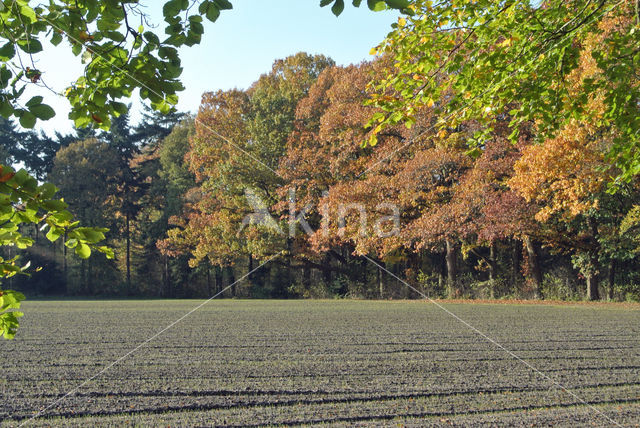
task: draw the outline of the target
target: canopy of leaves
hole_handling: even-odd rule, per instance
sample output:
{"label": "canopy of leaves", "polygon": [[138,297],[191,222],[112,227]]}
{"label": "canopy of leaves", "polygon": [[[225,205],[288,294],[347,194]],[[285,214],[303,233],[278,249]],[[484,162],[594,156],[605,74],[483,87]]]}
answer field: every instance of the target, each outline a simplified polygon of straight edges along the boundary
{"label": "canopy of leaves", "polygon": [[[372,102],[388,113],[375,117],[371,124],[387,125],[402,122],[411,125],[421,107],[435,106],[440,118],[437,128],[453,127],[471,118],[484,124],[470,141],[480,147],[486,142],[496,121],[506,114],[512,131],[511,138],[516,140],[521,124],[532,122],[536,125],[536,138],[540,141],[555,135],[571,119],[615,128],[617,133],[608,155],[610,160],[621,168],[619,178],[628,179],[640,171],[640,125],[638,110],[640,99],[637,65],[640,58],[637,4],[635,0],[546,0],[539,2],[524,0],[497,1],[487,0],[449,0],[443,1],[417,0],[410,5],[415,15],[400,18],[391,35],[374,51],[392,56],[398,73],[374,83],[376,94]],[[369,141],[375,144],[375,136]]]}
{"label": "canopy of leaves", "polygon": [[[112,258],[113,254],[111,249],[97,244],[104,240],[107,229],[82,227],[67,209],[67,203],[54,197],[58,189],[50,183],[40,184],[23,169],[16,172],[8,167],[0,167],[0,246],[14,246],[21,249],[33,246],[34,240],[23,234],[22,226],[33,225],[46,231],[47,239],[54,242],[65,236],[65,246],[73,250],[80,258],[88,258],[94,249]],[[9,338],[15,334],[18,313],[7,310],[18,308],[20,301],[25,298],[22,294],[5,290],[0,292],[0,333]],[[0,278],[7,278],[25,273],[30,264],[21,265],[17,256],[9,259],[0,258]]]}
{"label": "canopy of leaves", "polygon": [[[38,69],[38,55],[43,53],[45,39],[56,47],[65,41],[85,65],[84,72],[63,93],[73,107],[69,116],[78,128],[93,125],[108,130],[112,118],[125,113],[128,107],[123,101],[131,96],[135,88],[140,90],[140,97],[149,101],[154,110],[169,114],[178,101],[177,93],[184,88],[179,80],[182,70],[178,49],[183,46],[193,46],[200,43],[204,32],[204,19],[215,23],[222,11],[232,9],[232,3],[227,0],[166,0],[163,7],[164,22],[157,30],[137,0],[57,0],[34,6],[27,0],[2,0],[0,4],[0,18],[3,24],[0,33],[0,115],[6,118],[17,117],[24,128],[32,128],[38,120],[48,120],[55,116],[54,110],[44,102],[43,96],[37,95],[25,100],[23,95],[28,85],[36,85],[47,91],[46,70]],[[405,10],[409,2],[405,0],[377,0],[368,2],[369,8],[374,11],[390,8]],[[338,16],[344,9],[344,0],[321,0],[320,6],[332,5],[332,12]],[[354,0],[353,5],[357,7],[362,1]]]}

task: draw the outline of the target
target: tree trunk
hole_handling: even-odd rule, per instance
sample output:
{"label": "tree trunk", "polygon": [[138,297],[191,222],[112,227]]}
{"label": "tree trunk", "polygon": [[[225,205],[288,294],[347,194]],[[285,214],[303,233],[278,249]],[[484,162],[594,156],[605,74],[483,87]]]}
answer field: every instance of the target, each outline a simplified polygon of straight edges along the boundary
{"label": "tree trunk", "polygon": [[608,277],[608,288],[607,293],[608,293],[607,297],[609,301],[610,301],[614,300],[615,282],[615,276],[617,268],[617,261],[614,259],[612,259],[609,266]]}
{"label": "tree trunk", "polygon": [[248,256],[248,267],[247,269],[248,271],[246,279],[253,285],[249,288],[251,294],[251,290],[255,287],[252,287],[255,285],[253,281],[253,280],[257,280],[258,284],[260,282],[260,278],[258,274],[251,274],[251,273],[254,269],[254,261],[253,257],[250,253]]}
{"label": "tree trunk", "polygon": [[168,256],[164,255],[163,258],[163,279],[167,296],[168,297],[173,297],[170,276],[169,265],[168,260]]}
{"label": "tree trunk", "polygon": [[236,297],[237,293],[237,285],[235,280],[235,276],[234,272],[233,267],[229,266],[227,269],[227,272],[228,282],[231,287],[231,293],[232,297]]}
{"label": "tree trunk", "polygon": [[208,297],[210,298],[213,296],[212,291],[212,287],[210,269],[210,264],[207,260],[206,271],[206,275],[207,289]]}
{"label": "tree trunk", "polygon": [[131,261],[130,252],[131,243],[130,240],[130,215],[128,212],[125,217],[126,224],[125,228],[126,246],[126,275],[127,287],[131,292],[131,274],[130,259]]}
{"label": "tree trunk", "polygon": [[438,283],[438,289],[442,291],[445,287],[447,267],[446,260],[446,250],[439,255]]}
{"label": "tree trunk", "polygon": [[457,259],[456,246],[450,239],[446,239],[446,254],[447,276],[447,293],[449,298],[457,297]]}
{"label": "tree trunk", "polygon": [[592,301],[600,299],[598,285],[599,285],[598,276],[596,273],[595,275],[591,275],[586,277],[587,289],[587,300]]}
{"label": "tree trunk", "polygon": [[333,280],[333,276],[332,272],[331,267],[332,258],[330,254],[327,253],[325,256],[324,265],[327,268],[323,270],[323,278],[325,285],[326,288],[329,288],[331,285]]}
{"label": "tree trunk", "polygon": [[511,276],[511,285],[515,290],[520,282],[521,275],[520,266],[520,257],[522,249],[521,248],[520,241],[516,239],[512,239],[511,258],[511,269],[512,267]]}
{"label": "tree trunk", "polygon": [[366,290],[368,283],[367,269],[369,265],[369,263],[367,259],[363,258],[362,259],[360,263],[361,277],[362,283],[365,287]]}
{"label": "tree trunk", "polygon": [[215,270],[214,274],[215,278],[215,288],[216,294],[221,292],[223,288],[223,277],[222,270],[220,267],[216,267]]}
{"label": "tree trunk", "polygon": [[600,299],[599,290],[599,266],[598,255],[600,251],[600,245],[597,240],[598,234],[598,225],[596,220],[593,216],[588,218],[591,231],[591,240],[592,240],[594,249],[591,254],[590,259],[592,269],[595,273],[586,278],[587,286],[587,299],[591,301]]}
{"label": "tree trunk", "polygon": [[[377,272],[377,280],[379,293],[379,297],[380,299],[384,299],[384,285],[382,269],[381,267],[378,267]],[[379,262],[380,266],[385,267],[385,262],[381,261]]]}
{"label": "tree trunk", "polygon": [[529,236],[524,236],[524,242],[526,249],[528,258],[530,273],[531,273],[535,288],[534,293],[534,298],[541,298],[542,282],[542,274],[535,245]]}
{"label": "tree trunk", "polygon": [[496,244],[494,240],[490,245],[489,266],[489,276],[490,290],[490,294],[491,300],[495,298],[496,287],[497,265],[497,255]]}
{"label": "tree trunk", "polygon": [[310,288],[311,284],[311,268],[307,266],[306,266],[302,268],[303,282],[303,287],[308,290]]}

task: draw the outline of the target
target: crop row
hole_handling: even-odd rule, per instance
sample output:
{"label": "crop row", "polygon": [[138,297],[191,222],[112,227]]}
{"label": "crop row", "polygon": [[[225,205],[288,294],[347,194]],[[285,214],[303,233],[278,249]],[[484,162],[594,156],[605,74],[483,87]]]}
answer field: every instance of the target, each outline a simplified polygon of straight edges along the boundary
{"label": "crop row", "polygon": [[[304,302],[214,301],[193,316],[80,388],[71,397],[63,397],[172,320],[187,312],[195,302],[77,302],[77,307],[53,302],[32,302],[17,340],[1,344],[7,352],[1,382],[0,418],[10,427],[51,405],[36,422],[43,424],[121,424],[126,421],[146,425],[185,425],[196,424],[243,425],[251,423],[279,423],[286,424],[327,423],[377,424],[419,420],[437,424],[440,418],[457,425],[513,420],[518,415],[526,420],[578,422],[589,416],[596,424],[607,422],[590,407],[596,405],[627,421],[637,417],[640,394],[640,311],[627,309],[486,305],[452,305],[448,307],[538,369],[539,373],[431,305],[420,303],[374,302]],[[557,388],[556,382],[571,390],[572,394]]]}

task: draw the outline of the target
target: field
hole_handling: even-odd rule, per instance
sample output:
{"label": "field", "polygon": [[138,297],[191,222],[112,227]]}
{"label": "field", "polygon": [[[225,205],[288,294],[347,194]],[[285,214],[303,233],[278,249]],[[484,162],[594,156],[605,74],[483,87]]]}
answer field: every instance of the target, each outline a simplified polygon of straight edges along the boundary
{"label": "field", "polygon": [[[309,301],[212,301],[68,397],[64,395],[197,305],[200,301],[123,301],[25,302],[22,326],[15,341],[1,341],[0,426],[114,426],[237,426],[319,424],[381,426],[469,426],[490,424],[528,426],[613,426],[612,420],[624,426],[640,426],[640,306],[445,304],[447,308],[545,374],[538,373],[431,303],[419,302]],[[549,377],[569,390],[564,392]]]}

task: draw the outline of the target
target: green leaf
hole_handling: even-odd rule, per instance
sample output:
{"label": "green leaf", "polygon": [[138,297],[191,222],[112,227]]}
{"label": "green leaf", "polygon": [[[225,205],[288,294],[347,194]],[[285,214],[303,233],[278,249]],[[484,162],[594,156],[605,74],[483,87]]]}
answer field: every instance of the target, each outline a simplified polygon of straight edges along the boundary
{"label": "green leaf", "polygon": [[48,200],[42,202],[42,206],[47,210],[52,211],[60,211],[66,209],[68,205],[63,201],[61,200]]}
{"label": "green leaf", "polygon": [[35,22],[37,19],[37,17],[34,10],[26,4],[20,4],[20,13],[24,16],[28,18],[31,23]]}
{"label": "green leaf", "polygon": [[163,14],[164,18],[173,17],[179,14],[182,9],[182,1],[180,0],[171,0],[167,2],[166,2],[163,7]]}
{"label": "green leaf", "polygon": [[35,115],[33,113],[26,111],[22,111],[20,115],[19,121],[22,127],[27,128],[25,129],[30,129],[34,127],[37,119]]}
{"label": "green leaf", "polygon": [[209,7],[207,8],[206,15],[207,19],[212,22],[216,22],[216,21],[220,15],[220,11],[213,3],[209,3]]}
{"label": "green leaf", "polygon": [[378,0],[367,0],[368,6],[370,10],[375,11],[381,11],[386,9],[386,4],[384,1]]}
{"label": "green leaf", "polygon": [[15,47],[13,43],[11,42],[6,42],[0,49],[0,61],[5,62],[9,61],[10,60],[14,57],[15,53]]}
{"label": "green leaf", "polygon": [[74,126],[77,128],[82,128],[88,126],[91,122],[91,118],[90,118],[86,116],[82,116],[74,119]]}
{"label": "green leaf", "polygon": [[213,0],[214,3],[219,10],[229,10],[233,9],[233,5],[227,0]]}
{"label": "green leaf", "polygon": [[96,92],[93,96],[93,101],[96,105],[100,107],[104,107],[106,103],[107,99],[105,95],[99,92]]}
{"label": "green leaf", "polygon": [[35,96],[30,99],[30,100],[26,102],[25,106],[27,107],[31,107],[42,103],[43,99],[43,97],[41,96]]}
{"label": "green leaf", "polygon": [[51,44],[55,46],[57,46],[62,42],[63,38],[62,36],[59,32],[55,31],[52,36],[51,39]]}
{"label": "green leaf", "polygon": [[385,0],[386,4],[390,7],[396,9],[403,9],[407,8],[410,4],[410,0]]}
{"label": "green leaf", "polygon": [[48,232],[47,231],[46,237],[49,241],[53,242],[57,241],[60,237],[64,235],[64,230],[60,228],[55,227],[51,227]]}
{"label": "green leaf", "polygon": [[105,239],[104,233],[100,230],[92,228],[77,228],[74,232],[80,234],[86,242],[91,243],[96,243],[101,241]]}
{"label": "green leaf", "polygon": [[96,251],[97,250],[105,255],[107,259],[114,259],[115,257],[115,255],[113,249],[110,248],[105,246],[99,246],[101,247],[96,247]]}
{"label": "green leaf", "polygon": [[40,197],[44,199],[49,199],[54,196],[54,195],[58,190],[56,186],[54,184],[50,183],[45,183],[39,187],[39,189]]}
{"label": "green leaf", "polygon": [[21,50],[27,53],[37,53],[43,50],[42,44],[36,39],[29,37],[29,40],[19,40],[17,43]]}
{"label": "green leaf", "polygon": [[80,243],[75,249],[76,254],[80,257],[80,258],[85,259],[89,258],[91,254],[91,249],[88,245],[84,243]]}
{"label": "green leaf", "polygon": [[33,106],[28,109],[39,119],[44,120],[49,120],[55,116],[55,111],[49,106],[45,104],[40,104]]}
{"label": "green leaf", "polygon": [[334,4],[331,9],[333,14],[336,16],[339,16],[343,11],[345,6],[344,4],[344,0],[336,0]]}

